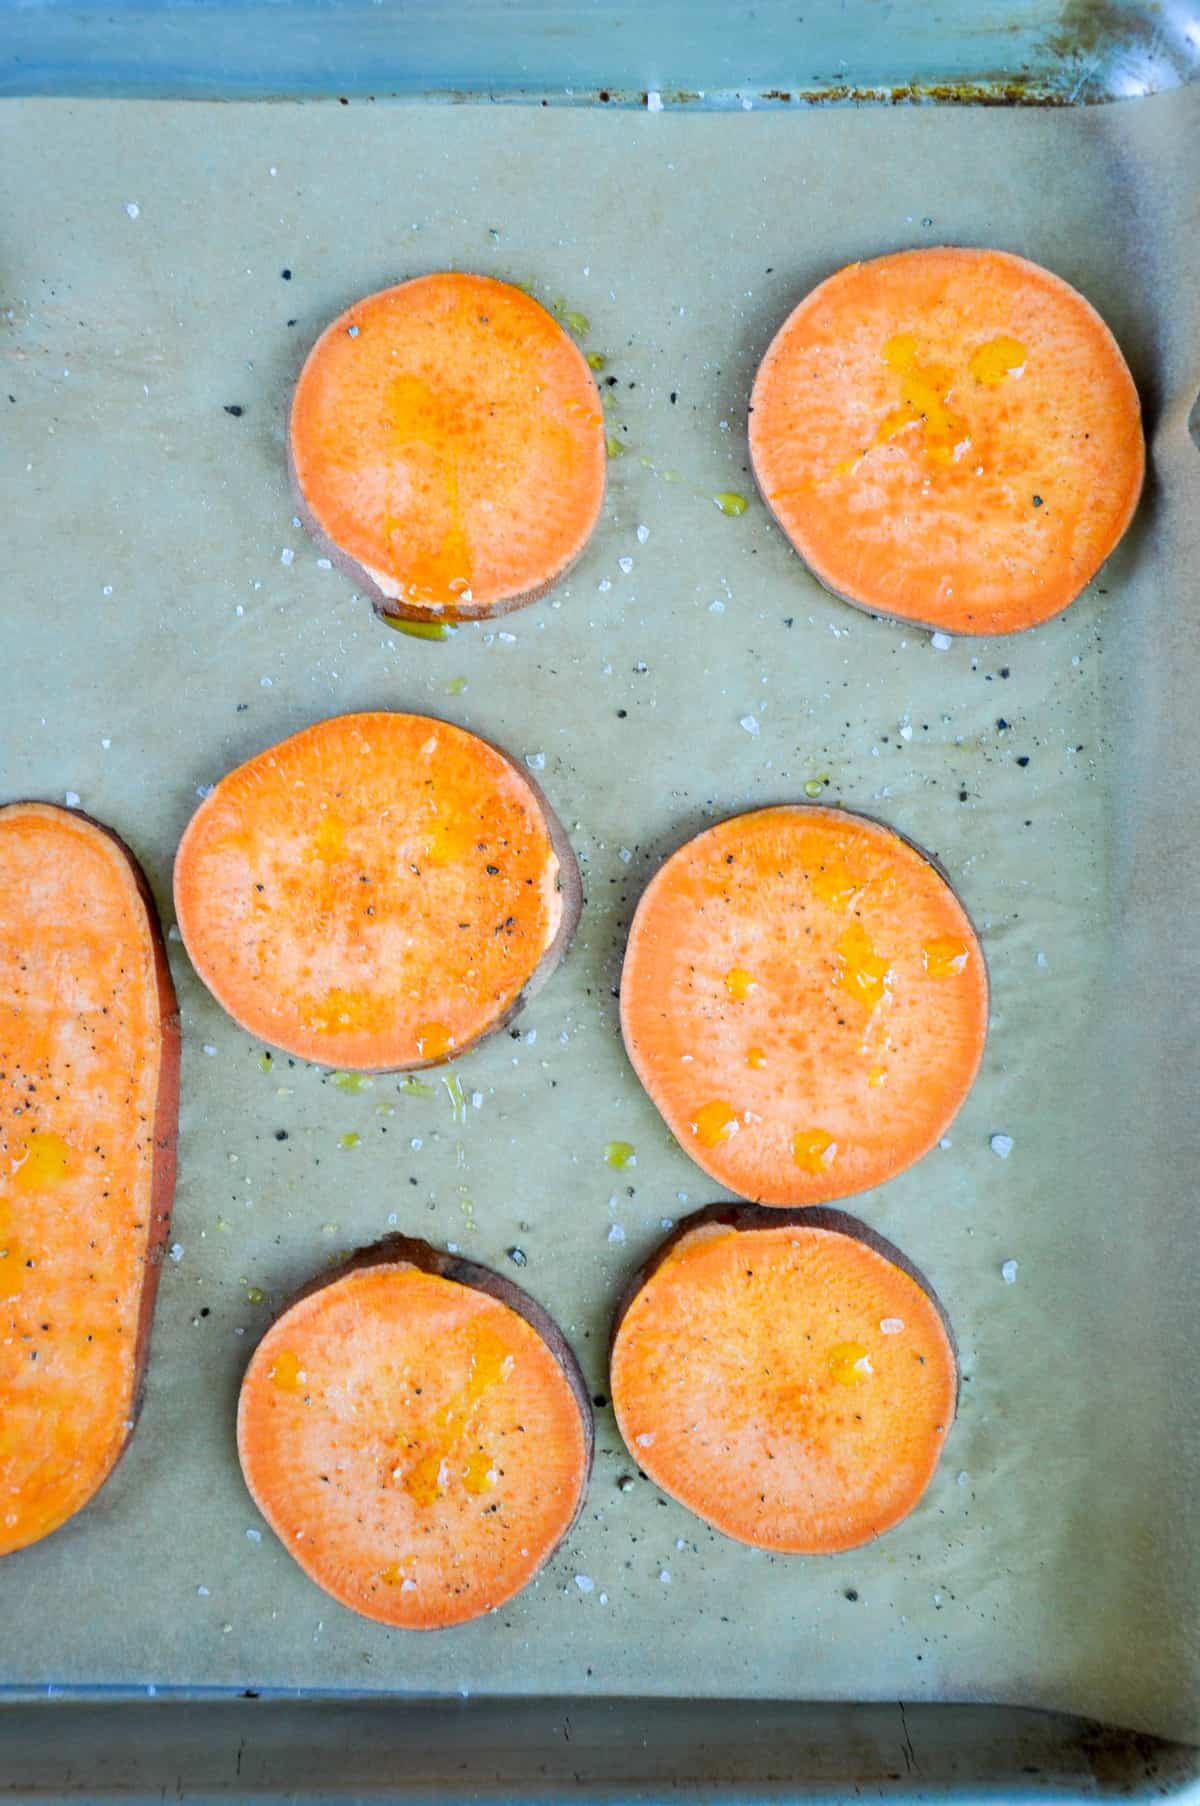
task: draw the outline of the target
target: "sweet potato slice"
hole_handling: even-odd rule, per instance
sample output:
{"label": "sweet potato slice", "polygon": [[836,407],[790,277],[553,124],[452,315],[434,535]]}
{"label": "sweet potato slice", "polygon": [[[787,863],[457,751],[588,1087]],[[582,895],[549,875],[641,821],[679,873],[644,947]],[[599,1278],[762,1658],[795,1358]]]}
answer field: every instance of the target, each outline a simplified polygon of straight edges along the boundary
{"label": "sweet potato slice", "polygon": [[442,1063],[502,1025],[546,979],[565,950],[578,918],[582,888],[570,845],[539,788],[508,755],[469,732],[429,717],[380,712],[327,719],[258,755],[222,780],[196,811],[178,850],[175,869],[176,917],[196,970],[228,1013],[255,1037],[317,1063],[382,1072]]}
{"label": "sweet potato slice", "polygon": [[806,1205],[843,1197],[881,1183],[919,1159],[942,1136],[975,1079],[987,1034],[988,986],[983,953],[962,905],[928,857],[888,827],[858,814],[832,808],[784,805],[727,819],[685,844],[659,869],[637,906],[621,978],[621,1018],[626,1047],[639,1077],[681,1145],[706,1172],[740,1196],[771,1205]]}
{"label": "sweet potato slice", "polygon": [[532,1580],[570,1530],[582,1505],[593,1460],[593,1419],[585,1382],[566,1339],[547,1313],[516,1285],[490,1270],[400,1235],[387,1237],[299,1294],[263,1338],[245,1373],[238,1410],[238,1447],[246,1483],[263,1515],[312,1581],[363,1616],[400,1628],[426,1630],[457,1625],[502,1606]]}
{"label": "sweet potato slice", "polygon": [[1124,535],[1139,499],[1145,469],[1138,391],[1112,334],[1090,304],[1063,280],[1025,259],[1000,251],[944,247],[903,252],[847,266],[818,286],[788,317],[763,359],[753,390],[749,445],[759,487],[785,533],[816,577],[835,594],[866,609],[957,634],[1007,633],[1034,626],[1063,610],[1088,583]]}
{"label": "sweet potato slice", "polygon": [[418,278],[360,300],[326,329],[312,350],[299,379],[289,425],[289,462],[299,508],[310,530],[369,593],[382,614],[427,622],[499,615],[533,600],[558,580],[581,552],[598,518],[604,494],[606,458],[603,418],[594,379],[581,352],[551,316],[525,292],[491,278],[443,272]]}
{"label": "sweet potato slice", "polygon": [[956,1352],[948,1322],[927,1281],[892,1245],[840,1210],[780,1212],[721,1204],[687,1217],[632,1283],[617,1313],[611,1353],[611,1394],[619,1428],[634,1459],[658,1486],[725,1535],[766,1549],[813,1554],[850,1550],[888,1531],[914,1509],[933,1475],[955,1413],[958,1385]]}
{"label": "sweet potato slice", "polygon": [[34,801],[0,806],[0,1556],[47,1536],[88,1503],[108,1477],[129,1439],[140,1400],[162,1251],[168,1230],[174,1183],[179,1091],[179,1023],[175,998],[151,896],[131,853],[115,835],[80,813]]}

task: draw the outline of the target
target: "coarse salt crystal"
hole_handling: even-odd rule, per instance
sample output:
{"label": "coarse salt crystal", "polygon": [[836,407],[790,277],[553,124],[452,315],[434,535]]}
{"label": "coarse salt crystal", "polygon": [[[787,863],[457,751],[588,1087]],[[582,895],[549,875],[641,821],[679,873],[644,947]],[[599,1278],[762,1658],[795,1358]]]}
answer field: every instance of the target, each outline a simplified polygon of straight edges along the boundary
{"label": "coarse salt crystal", "polygon": [[78,808],[81,800],[79,794],[73,791],[68,790],[65,794],[65,805],[70,808]]}
{"label": "coarse salt crystal", "polygon": [[529,768],[536,770],[544,769],[545,763],[545,754],[540,752],[526,754],[526,762]]}
{"label": "coarse salt crystal", "polygon": [[1001,1275],[1005,1284],[1015,1284],[1018,1272],[1018,1262],[1014,1259],[1008,1259],[1002,1264]]}
{"label": "coarse salt crystal", "polygon": [[574,1583],[581,1593],[588,1594],[594,1590],[594,1582],[592,1578],[586,1575],[580,1574],[574,1575]]}
{"label": "coarse salt crystal", "polygon": [[633,568],[633,560],[631,556],[625,555],[617,559],[619,569],[625,574],[629,574]]}
{"label": "coarse salt crystal", "polygon": [[670,1571],[664,1568],[660,1571],[659,1578],[660,1582],[665,1585],[671,1583],[672,1577]]}
{"label": "coarse salt crystal", "polygon": [[633,860],[633,854],[631,850],[626,847],[621,847],[618,852],[618,856],[621,862],[628,865]]}
{"label": "coarse salt crystal", "polygon": [[295,554],[293,549],[289,547],[285,547],[281,550],[280,559],[281,566],[289,567],[293,564]]}
{"label": "coarse salt crystal", "polygon": [[649,529],[647,525],[643,524],[639,524],[636,529],[636,537],[639,543],[643,544],[647,543],[649,536]]}
{"label": "coarse salt crystal", "polygon": [[169,1257],[173,1262],[178,1263],[182,1260],[184,1253],[184,1247],[180,1242],[174,1242],[169,1249]]}
{"label": "coarse salt crystal", "polygon": [[739,726],[752,737],[757,737],[761,731],[757,718],[752,715],[747,715],[739,719]]}
{"label": "coarse salt crystal", "polygon": [[255,1528],[247,1528],[245,1534],[247,1539],[254,1543],[261,1543],[262,1539],[262,1535],[261,1531]]}
{"label": "coarse salt crystal", "polygon": [[1013,1150],[1014,1144],[1013,1138],[1007,1134],[999,1133],[992,1136],[989,1144],[992,1152],[1002,1159],[1007,1159]]}
{"label": "coarse salt crystal", "polygon": [[647,92],[646,109],[652,113],[660,113],[663,109],[662,95],[659,91],[651,90]]}
{"label": "coarse salt crystal", "polygon": [[626,1235],[624,1230],[621,1225],[615,1223],[610,1226],[607,1239],[611,1243],[624,1243],[626,1239]]}
{"label": "coarse salt crystal", "polygon": [[140,206],[135,202],[131,201],[126,203],[125,210],[128,216],[132,220],[136,220],[140,214]]}
{"label": "coarse salt crystal", "polygon": [[950,649],[952,642],[951,636],[941,632],[936,632],[931,635],[931,644],[934,650],[943,651]]}
{"label": "coarse salt crystal", "polygon": [[715,598],[708,605],[709,612],[717,613],[721,613],[725,612],[725,604],[723,600]]}
{"label": "coarse salt crystal", "polygon": [[891,1336],[901,1333],[904,1329],[904,1321],[897,1317],[888,1317],[880,1320],[880,1329],[883,1334]]}
{"label": "coarse salt crystal", "polygon": [[202,1050],[205,1055],[211,1057],[217,1055],[217,1047],[212,1044],[203,1044]]}

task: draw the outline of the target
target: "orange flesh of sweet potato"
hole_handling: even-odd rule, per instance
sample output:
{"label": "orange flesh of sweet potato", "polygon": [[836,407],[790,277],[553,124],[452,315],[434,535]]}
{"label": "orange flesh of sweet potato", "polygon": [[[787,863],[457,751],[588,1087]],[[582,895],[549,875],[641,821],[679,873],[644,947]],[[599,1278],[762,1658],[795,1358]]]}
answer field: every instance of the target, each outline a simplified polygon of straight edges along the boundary
{"label": "orange flesh of sweet potato", "polygon": [[325,330],[305,363],[292,404],[288,454],[298,501],[311,529],[346,560],[386,614],[425,620],[471,618],[501,613],[534,599],[560,577],[583,549],[599,515],[605,487],[606,452],[602,412],[595,383],[582,354],[555,320],[524,291],[487,277],[452,272],[424,276],[360,300]]}
{"label": "orange flesh of sweet potato", "polygon": [[301,1294],[266,1334],[247,1369],[238,1409],[238,1447],[246,1481],[261,1511],[305,1572],[328,1593],[364,1616],[405,1629],[442,1629],[481,1615],[509,1600],[532,1579],[567,1533],[582,1504],[592,1457],[592,1414],[583,1378],[562,1333],[528,1296],[499,1276],[404,1237],[391,1237]]}
{"label": "orange flesh of sweet potato", "polygon": [[253,1035],[306,1059],[359,1070],[393,1070],[443,1062],[502,1024],[553,969],[574,930],[580,895],[577,866],[561,829],[540,792],[507,755],[470,733],[428,717],[378,712],[323,721],[250,760],[224,779],[194,814],[176,855],[175,896],[180,929],[197,970],[223,1007]]}
{"label": "orange flesh of sweet potato", "polygon": [[819,285],[789,316],[765,355],[754,386],[750,424],[751,455],[759,487],[787,536],[816,577],[835,594],[866,609],[957,634],[1007,633],[1036,625],[1067,607],[1121,540],[1137,505],[1144,474],[1144,447],[1137,390],[1116,342],[1094,308],[1064,281],[1036,265],[1004,252],[945,247],[904,252],[848,266]]}
{"label": "orange flesh of sweet potato", "polygon": [[630,933],[621,980],[621,1020],[627,1050],[639,1077],[679,1142],[706,1172],[743,1198],[774,1205],[816,1204],[876,1186],[913,1163],[942,1137],[978,1071],[986,1035],[989,992],[983,954],[968,918],[947,882],[918,850],[887,827],[847,811],[801,805],[763,809],[719,823],[683,846],[657,872],[639,904]]}
{"label": "orange flesh of sweet potato", "polygon": [[81,815],[43,803],[0,806],[0,1556],[48,1536],[89,1501],[107,1478],[128,1440],[137,1409],[174,1183],[179,1086],[179,1028],[174,995],[151,899],[132,857],[113,834]]}
{"label": "orange flesh of sweet potato", "polygon": [[833,1553],[859,1546],[893,1527],[915,1507],[933,1475],[955,1412],[958,1381],[955,1348],[945,1318],[926,1281],[890,1245],[841,1212],[817,1210],[780,1215],[748,1207],[718,1206],[687,1219],[628,1293],[618,1318],[611,1355],[611,1393],[619,1427],[632,1456],[657,1485],[707,1522],[737,1540],[780,1552]]}

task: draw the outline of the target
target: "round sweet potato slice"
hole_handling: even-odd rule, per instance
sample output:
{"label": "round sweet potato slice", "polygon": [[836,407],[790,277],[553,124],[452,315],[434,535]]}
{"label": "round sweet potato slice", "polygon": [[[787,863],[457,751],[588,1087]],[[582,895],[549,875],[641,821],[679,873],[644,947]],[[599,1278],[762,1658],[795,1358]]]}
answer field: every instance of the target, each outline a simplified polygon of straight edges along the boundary
{"label": "round sweet potato slice", "polygon": [[181,841],[175,864],[175,899],[180,930],[197,971],[227,1012],[255,1037],[316,1063],[369,1071],[406,1069],[443,1063],[504,1024],[555,968],[574,932],[582,899],[578,868],[564,833],[539,788],[506,753],[463,729],[425,716],[377,712],[328,719],[261,753],[223,779],[198,808]]}
{"label": "round sweet potato slice", "polygon": [[765,808],[718,823],[684,845],[665,862],[644,892],[630,931],[621,980],[621,1018],[625,1043],[636,1072],[679,1142],[707,1173],[741,1197],[773,1205],[817,1204],[876,1186],[915,1162],[942,1137],[977,1075],[987,1032],[988,984],[983,954],[966,912],[934,862],[891,828],[851,811],[802,804]]}
{"label": "round sweet potato slice", "polygon": [[263,1338],[246,1371],[238,1409],[238,1448],[246,1482],[260,1510],[307,1575],[334,1598],[368,1618],[408,1630],[446,1629],[494,1610],[528,1585],[567,1534],[581,1509],[591,1468],[594,1426],[586,1384],[566,1339],[545,1311],[517,1286],[490,1270],[403,1236],[390,1236],[301,1292]]}
{"label": "round sweet potato slice", "polygon": [[611,1395],[621,1433],[635,1461],[658,1486],[717,1529],[738,1541],[780,1552],[833,1553],[857,1547],[893,1528],[916,1507],[935,1470],[954,1416],[958,1389],[957,1357],[949,1324],[927,1281],[892,1245],[843,1212],[822,1209],[780,1213],[749,1206],[716,1205],[686,1218],[630,1286],[616,1316],[611,1353]]}
{"label": "round sweet potato slice", "polygon": [[606,461],[603,417],[594,379],[579,349],[546,310],[522,290],[488,277],[450,271],[423,276],[360,300],[329,326],[314,346],[298,381],[289,422],[289,461],[300,514],[316,538],[346,568],[385,616],[429,623],[498,615],[532,601],[560,579],[588,542],[604,499]]}
{"label": "round sweet potato slice", "polygon": [[1112,333],[1088,302],[1061,278],[1022,258],[996,250],[944,247],[901,252],[845,267],[814,289],[787,318],[762,360],[751,399],[750,450],[759,489],[794,547],[819,581],[841,598],[868,610],[955,634],[1005,634],[1033,626],[1064,610],[1094,576],[1130,524],[1142,487],[1145,457],[1137,390]]}

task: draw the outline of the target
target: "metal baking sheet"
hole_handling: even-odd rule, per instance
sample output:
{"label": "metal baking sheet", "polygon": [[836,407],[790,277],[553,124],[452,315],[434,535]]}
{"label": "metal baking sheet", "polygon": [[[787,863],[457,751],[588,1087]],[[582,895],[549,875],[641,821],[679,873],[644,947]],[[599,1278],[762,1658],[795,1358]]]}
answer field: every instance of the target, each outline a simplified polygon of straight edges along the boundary
{"label": "metal baking sheet", "polygon": [[[181,1172],[142,1421],[128,1456],[91,1510],[0,1568],[0,1680],[10,1699],[89,1687],[1010,1703],[1058,1708],[1200,1741],[1194,1217],[1199,876],[1193,819],[1197,450],[1186,427],[1198,380],[1196,161],[1200,92],[1075,112],[913,111],[642,115],[476,107],[10,102],[0,114],[0,485],[6,520],[0,792],[80,800],[139,852],[170,924],[171,854],[201,790],[242,758],[319,716],[362,707],[424,708],[490,735],[535,766],[583,861],[588,899],[574,951],[516,1028],[461,1061],[465,1121],[435,1074],[426,1098],[382,1078],[358,1091],[261,1049],[224,1017],[171,943],[186,1032]],[[638,1479],[604,1405],[586,1515],[540,1582],[493,1618],[438,1637],[406,1636],[360,1620],[314,1590],[255,1514],[236,1467],[232,1412],[241,1368],[277,1301],[336,1254],[397,1224],[502,1267],[519,1246],[522,1280],[564,1325],[601,1397],[607,1318],[626,1276],[674,1217],[716,1194],[669,1138],[625,1065],[614,998],[623,935],[637,894],[662,857],[713,815],[796,795],[816,779],[828,798],[877,812],[941,856],[985,935],[995,1012],[984,1072],[942,1151],[852,1206],[928,1271],[955,1322],[965,1366],[962,1408],[937,1479],[917,1514],[876,1546],[830,1560],[776,1558],[723,1541]],[[746,469],[745,404],[755,363],[788,308],[833,267],[895,246],[994,242],[1047,263],[1083,289],[1110,321],[1142,386],[1155,456],[1145,505],[1111,565],[1064,618],[1020,638],[952,644],[846,609],[815,587],[769,522]],[[602,526],[566,584],[539,605],[432,645],[389,632],[296,528],[282,461],[285,399],[321,325],[361,291],[446,265],[488,270],[588,318],[587,348],[606,354],[614,457]],[[616,1173],[603,1156],[614,1139],[634,1144],[637,1165]],[[712,504],[726,490],[750,498],[738,519]]]}

